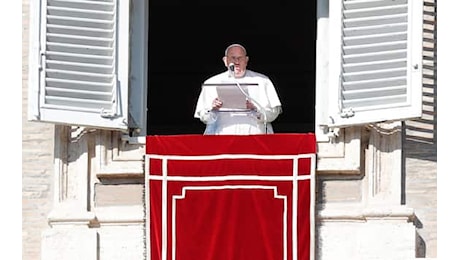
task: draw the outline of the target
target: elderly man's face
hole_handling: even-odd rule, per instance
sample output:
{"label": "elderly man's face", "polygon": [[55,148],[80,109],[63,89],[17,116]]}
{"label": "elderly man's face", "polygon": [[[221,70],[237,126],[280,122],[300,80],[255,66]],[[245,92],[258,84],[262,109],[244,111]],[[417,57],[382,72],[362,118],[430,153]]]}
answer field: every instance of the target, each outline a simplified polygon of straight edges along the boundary
{"label": "elderly man's face", "polygon": [[240,77],[244,76],[244,75],[248,61],[248,56],[247,58],[246,54],[242,48],[236,46],[229,49],[225,58],[224,56],[224,62],[227,67],[228,67],[231,62],[235,65],[235,77]]}

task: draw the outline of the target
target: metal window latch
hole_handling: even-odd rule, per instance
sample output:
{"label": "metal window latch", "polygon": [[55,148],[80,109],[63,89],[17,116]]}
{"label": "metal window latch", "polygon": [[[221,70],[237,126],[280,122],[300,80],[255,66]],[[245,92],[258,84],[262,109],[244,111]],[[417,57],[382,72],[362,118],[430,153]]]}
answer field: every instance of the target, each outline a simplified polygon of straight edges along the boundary
{"label": "metal window latch", "polygon": [[344,118],[349,118],[354,116],[355,114],[355,113],[352,108],[346,108],[348,109],[343,109],[341,113],[340,114],[341,117]]}
{"label": "metal window latch", "polygon": [[39,71],[42,71],[45,66],[44,65],[45,61],[45,57],[46,53],[45,51],[40,51],[39,56],[38,67]]}
{"label": "metal window latch", "polygon": [[328,131],[326,135],[331,143],[339,136],[340,128],[334,127],[330,128],[328,128]]}
{"label": "metal window latch", "polygon": [[102,108],[100,112],[100,116],[103,118],[113,118],[117,116],[117,113],[113,112],[114,111],[109,111],[103,108]]}
{"label": "metal window latch", "polygon": [[121,136],[121,140],[126,143],[128,144],[135,145],[141,145],[146,144],[146,137],[144,136],[134,136],[136,137],[131,136],[128,134],[124,134]]}
{"label": "metal window latch", "polygon": [[340,127],[334,127],[332,126],[335,122],[334,118],[331,116],[329,116],[329,125],[322,125],[320,126],[323,131],[323,132],[328,138],[330,143],[334,142],[335,140],[339,135],[340,131]]}

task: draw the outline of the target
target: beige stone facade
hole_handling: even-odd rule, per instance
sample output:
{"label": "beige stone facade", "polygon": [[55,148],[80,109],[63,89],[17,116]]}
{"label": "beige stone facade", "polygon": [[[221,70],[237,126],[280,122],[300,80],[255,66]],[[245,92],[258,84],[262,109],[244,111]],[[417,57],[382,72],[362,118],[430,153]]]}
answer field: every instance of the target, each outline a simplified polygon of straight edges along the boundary
{"label": "beige stone facade", "polygon": [[22,7],[23,16],[22,47],[23,52],[22,69],[22,80],[23,84],[22,93],[22,140],[22,185],[22,226],[23,232],[22,251],[23,259],[39,260],[41,252],[41,234],[44,229],[48,228],[48,222],[47,215],[52,210],[54,197],[53,195],[54,177],[54,125],[32,123],[27,121],[28,64],[29,32],[29,22],[28,18],[29,12],[29,0],[22,0]]}

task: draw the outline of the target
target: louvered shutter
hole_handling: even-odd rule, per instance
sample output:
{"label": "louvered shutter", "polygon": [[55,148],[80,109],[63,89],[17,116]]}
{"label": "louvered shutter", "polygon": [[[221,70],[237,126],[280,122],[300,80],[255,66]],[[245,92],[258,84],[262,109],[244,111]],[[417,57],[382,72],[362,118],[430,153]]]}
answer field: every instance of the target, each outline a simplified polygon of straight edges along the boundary
{"label": "louvered shutter", "polygon": [[34,90],[35,86],[31,86],[32,99],[28,101],[37,106],[29,111],[29,119],[39,121],[66,124],[118,129],[127,129],[128,115],[128,65],[129,42],[127,29],[121,28],[128,28],[129,8],[128,1],[106,0],[92,0],[88,1],[74,0],[42,0],[40,8],[41,12],[39,18],[40,25],[38,53],[37,64],[31,64],[31,69],[37,69],[38,80],[34,83],[40,85]]}
{"label": "louvered shutter", "polygon": [[422,8],[423,0],[341,0],[340,9],[337,13],[341,15],[340,23],[341,39],[341,50],[338,73],[332,76],[332,82],[333,86],[338,86],[338,91],[331,96],[336,96],[337,104],[330,116],[330,126],[343,126],[392,120],[401,120],[420,117],[422,112],[422,26],[423,18]]}

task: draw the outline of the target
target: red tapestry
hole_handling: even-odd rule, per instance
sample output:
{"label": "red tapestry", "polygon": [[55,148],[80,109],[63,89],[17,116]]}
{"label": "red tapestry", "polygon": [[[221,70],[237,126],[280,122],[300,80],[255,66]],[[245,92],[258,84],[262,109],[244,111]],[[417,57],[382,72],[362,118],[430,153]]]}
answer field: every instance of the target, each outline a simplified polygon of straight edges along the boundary
{"label": "red tapestry", "polygon": [[305,260],[314,259],[314,206],[315,196],[314,179],[316,144],[314,134],[275,134],[269,135],[227,136],[180,135],[172,136],[147,136],[146,168],[148,172],[146,177],[148,260],[228,260],[232,259],[247,260]]}

